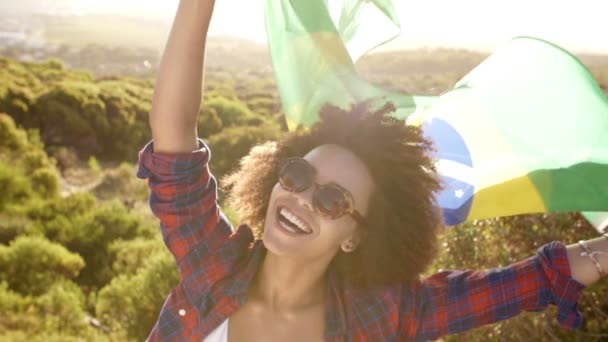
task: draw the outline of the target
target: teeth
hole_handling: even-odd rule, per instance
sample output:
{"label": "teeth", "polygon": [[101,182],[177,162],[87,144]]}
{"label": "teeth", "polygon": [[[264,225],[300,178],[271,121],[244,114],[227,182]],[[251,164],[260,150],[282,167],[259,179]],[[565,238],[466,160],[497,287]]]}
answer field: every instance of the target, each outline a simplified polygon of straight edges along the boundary
{"label": "teeth", "polygon": [[289,226],[282,225],[284,228],[293,233],[301,233],[298,230],[293,228]]}
{"label": "teeth", "polygon": [[311,229],[301,220],[294,214],[286,208],[282,208],[280,212],[280,214],[286,218],[292,223],[298,227],[298,228],[306,233],[310,233]]}

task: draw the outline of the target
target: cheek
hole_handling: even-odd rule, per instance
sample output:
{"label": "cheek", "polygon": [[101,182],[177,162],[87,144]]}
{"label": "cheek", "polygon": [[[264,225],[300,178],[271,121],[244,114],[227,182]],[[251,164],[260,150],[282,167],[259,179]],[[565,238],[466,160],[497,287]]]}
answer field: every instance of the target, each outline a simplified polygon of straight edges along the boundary
{"label": "cheek", "polygon": [[276,183],[274,187],[273,187],[268,200],[269,204],[269,206],[272,206],[276,198],[280,196],[284,191],[280,185],[279,183]]}
{"label": "cheek", "polygon": [[338,245],[342,243],[342,241],[350,236],[355,232],[356,226],[354,222],[348,217],[345,216],[334,220],[322,218],[321,234],[323,238],[333,242]]}
{"label": "cheek", "polygon": [[279,184],[277,183],[273,188],[268,199],[267,218],[270,213],[274,210],[274,204],[275,200],[280,193],[282,191],[283,191]]}

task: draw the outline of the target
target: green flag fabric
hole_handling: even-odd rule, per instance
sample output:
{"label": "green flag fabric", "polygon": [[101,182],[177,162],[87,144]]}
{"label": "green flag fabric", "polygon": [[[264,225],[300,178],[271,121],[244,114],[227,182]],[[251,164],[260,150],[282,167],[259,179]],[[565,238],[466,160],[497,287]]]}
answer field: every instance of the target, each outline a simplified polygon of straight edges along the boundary
{"label": "green flag fabric", "polygon": [[425,96],[416,96],[391,92],[373,85],[361,79],[355,69],[354,63],[358,57],[375,47],[395,37],[400,32],[399,23],[392,1],[385,0],[355,1],[351,0],[333,1],[331,7],[323,0],[290,1],[280,0],[266,0],[265,4],[266,28],[272,62],[288,126],[292,129],[298,125],[310,125],[318,119],[317,113],[324,104],[328,102],[347,109],[352,103],[376,98],[390,100],[397,106],[397,114],[403,118],[416,111],[417,108],[425,107],[437,101],[437,97]]}
{"label": "green flag fabric", "polygon": [[528,213],[568,211],[608,211],[608,100],[587,69],[571,54],[548,42],[530,37],[515,38],[496,52],[440,97],[422,96],[391,92],[364,81],[357,73],[353,63],[364,53],[395,36],[399,31],[399,24],[393,3],[388,0],[350,0],[334,1],[312,0],[265,0],[267,34],[272,60],[285,114],[290,128],[300,125],[308,126],[318,120],[317,112],[326,102],[346,108],[355,102],[372,100],[380,105],[389,100],[397,106],[396,116],[407,120],[408,125],[421,125],[425,134],[435,143],[437,167],[445,187],[437,196],[437,202],[443,210],[446,223],[452,226],[468,220]]}
{"label": "green flag fabric", "polygon": [[582,212],[583,216],[601,233],[608,233],[608,212]]}

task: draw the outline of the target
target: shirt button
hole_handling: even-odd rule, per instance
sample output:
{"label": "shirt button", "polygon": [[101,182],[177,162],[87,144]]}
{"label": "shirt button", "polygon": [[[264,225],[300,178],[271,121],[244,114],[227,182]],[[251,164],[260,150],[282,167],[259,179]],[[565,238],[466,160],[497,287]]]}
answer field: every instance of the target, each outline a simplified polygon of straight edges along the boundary
{"label": "shirt button", "polygon": [[178,313],[179,313],[180,316],[185,316],[186,312],[186,310],[182,309],[180,309]]}

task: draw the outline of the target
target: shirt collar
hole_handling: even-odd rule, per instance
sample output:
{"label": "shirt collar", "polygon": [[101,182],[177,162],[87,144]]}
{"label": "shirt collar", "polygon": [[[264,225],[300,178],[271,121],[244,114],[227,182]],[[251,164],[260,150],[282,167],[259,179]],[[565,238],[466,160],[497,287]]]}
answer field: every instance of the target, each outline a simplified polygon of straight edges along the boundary
{"label": "shirt collar", "polygon": [[328,293],[326,306],[325,323],[325,338],[328,340],[341,338],[346,332],[346,322],[345,309],[341,293],[341,284],[335,270],[331,266],[328,275],[329,280],[328,283]]}

